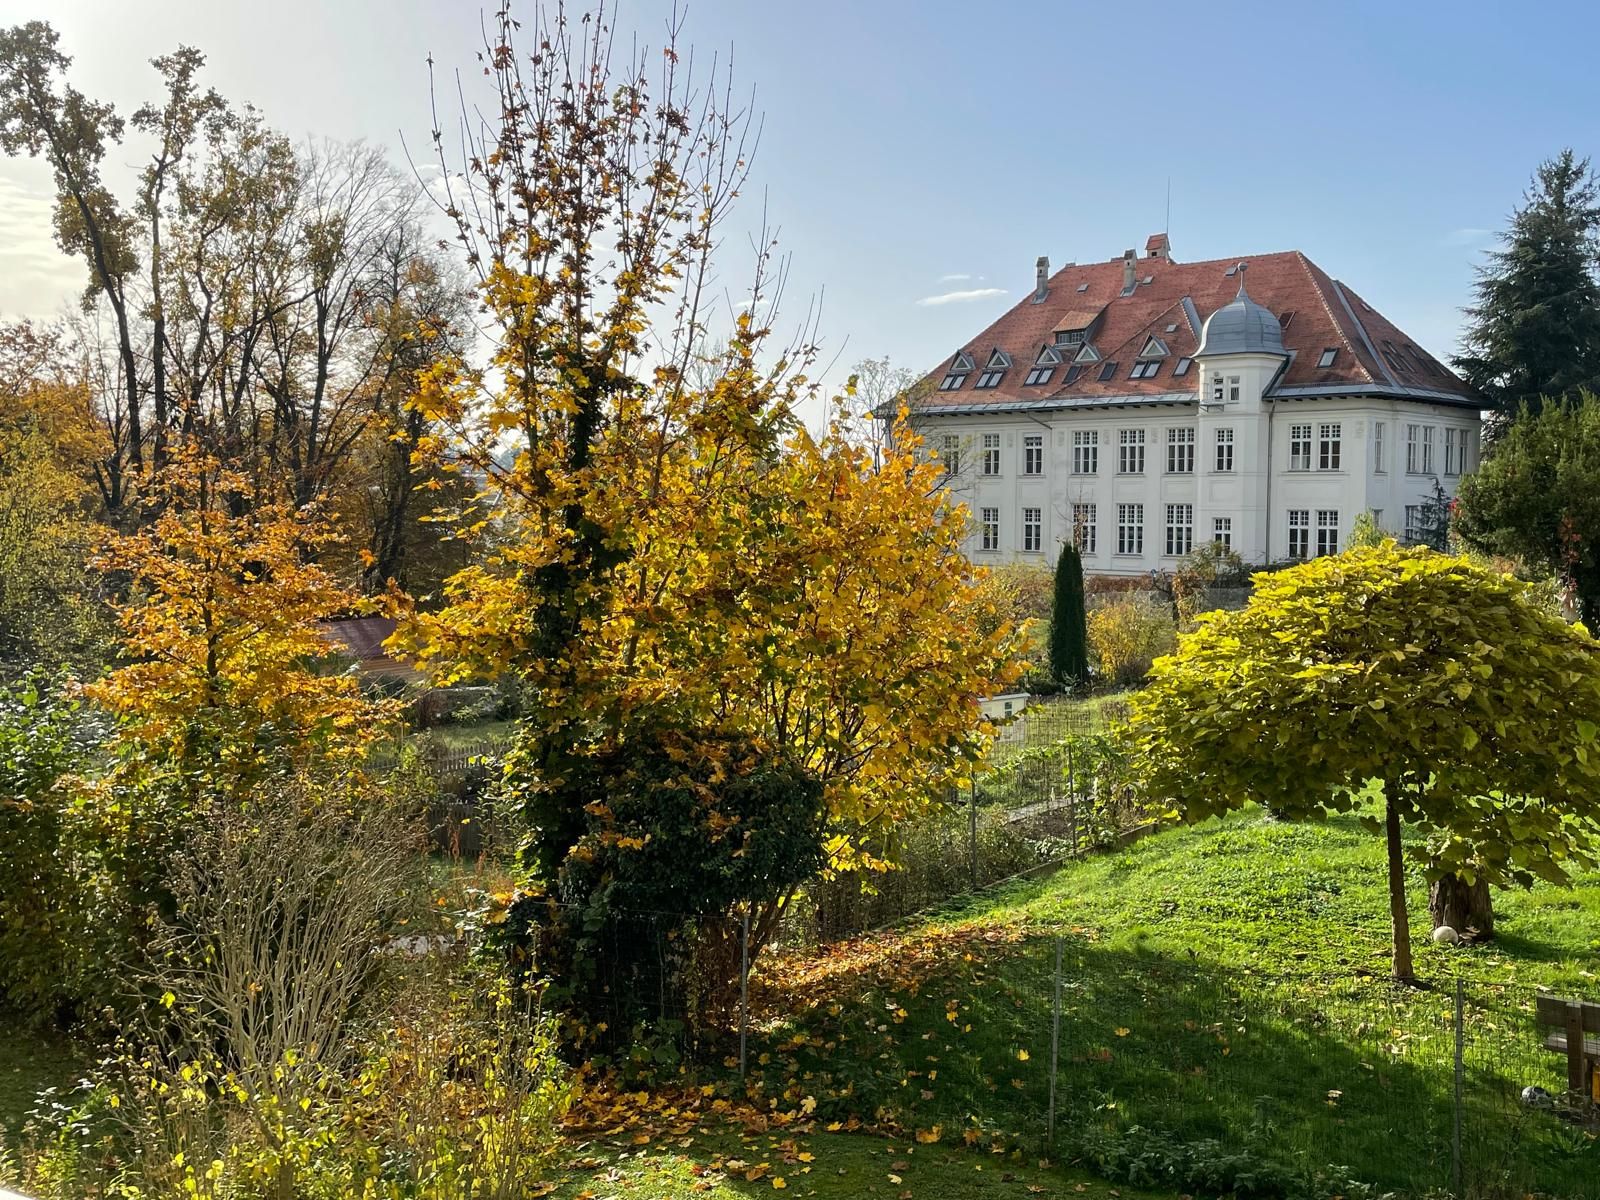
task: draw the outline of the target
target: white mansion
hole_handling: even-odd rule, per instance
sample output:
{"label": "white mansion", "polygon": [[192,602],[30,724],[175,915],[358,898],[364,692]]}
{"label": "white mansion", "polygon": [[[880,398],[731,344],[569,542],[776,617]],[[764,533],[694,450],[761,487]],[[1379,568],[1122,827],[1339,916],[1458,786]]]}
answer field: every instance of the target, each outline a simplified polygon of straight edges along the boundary
{"label": "white mansion", "polygon": [[972,511],[969,552],[975,560],[1053,556],[1058,542],[1076,537],[1089,573],[1132,574],[1166,569],[1201,542],[1222,540],[1250,563],[1334,553],[1345,543],[1356,515],[1370,511],[1380,526],[1413,536],[1437,481],[1448,493],[1477,460],[1480,402],[1471,389],[1355,294],[1297,252],[1187,264],[1173,262],[1165,234],[1148,241],[1145,255],[1050,270],[1040,258],[1035,290],[924,380],[913,408],[913,425],[946,464],[950,486]]}

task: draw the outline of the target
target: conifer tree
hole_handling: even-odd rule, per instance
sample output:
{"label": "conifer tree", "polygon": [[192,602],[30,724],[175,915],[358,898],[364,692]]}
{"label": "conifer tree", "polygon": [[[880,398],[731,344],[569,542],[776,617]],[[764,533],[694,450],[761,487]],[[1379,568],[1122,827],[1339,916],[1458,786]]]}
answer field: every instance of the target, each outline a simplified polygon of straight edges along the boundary
{"label": "conifer tree", "polygon": [[1567,149],[1539,166],[1521,207],[1515,211],[1497,249],[1479,271],[1475,304],[1467,309],[1468,325],[1463,337],[1463,353],[1454,359],[1455,366],[1508,420],[1524,403],[1537,412],[1546,399],[1567,400],[1583,388],[1595,389],[1600,382],[1600,186],[1588,163]]}
{"label": "conifer tree", "polygon": [[1052,677],[1065,684],[1085,681],[1088,675],[1088,653],[1086,609],[1081,559],[1074,543],[1067,540],[1062,545],[1056,569],[1049,644],[1049,664]]}

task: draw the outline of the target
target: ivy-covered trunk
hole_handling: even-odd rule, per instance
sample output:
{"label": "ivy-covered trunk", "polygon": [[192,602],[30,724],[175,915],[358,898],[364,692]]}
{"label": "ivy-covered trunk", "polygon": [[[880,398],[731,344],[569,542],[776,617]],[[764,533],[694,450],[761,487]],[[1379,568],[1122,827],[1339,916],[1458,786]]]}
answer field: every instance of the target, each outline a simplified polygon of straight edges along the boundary
{"label": "ivy-covered trunk", "polygon": [[1487,881],[1481,877],[1470,884],[1457,875],[1443,875],[1430,888],[1429,907],[1434,927],[1449,926],[1464,938],[1474,941],[1484,941],[1494,937],[1494,916],[1491,893]]}
{"label": "ivy-covered trunk", "polygon": [[1410,982],[1415,978],[1411,954],[1409,920],[1406,904],[1400,813],[1398,805],[1398,784],[1392,781],[1386,785],[1386,829],[1388,868],[1393,945],[1393,975],[1396,980]]}

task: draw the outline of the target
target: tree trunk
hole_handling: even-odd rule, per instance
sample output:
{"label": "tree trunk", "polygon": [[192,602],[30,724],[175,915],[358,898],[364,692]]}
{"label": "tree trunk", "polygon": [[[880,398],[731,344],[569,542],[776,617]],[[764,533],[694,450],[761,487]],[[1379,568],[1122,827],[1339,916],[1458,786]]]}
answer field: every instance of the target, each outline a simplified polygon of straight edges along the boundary
{"label": "tree trunk", "polygon": [[1467,941],[1486,941],[1494,936],[1494,917],[1491,894],[1487,882],[1481,878],[1471,885],[1457,875],[1445,875],[1431,885],[1429,899],[1429,908],[1434,926],[1450,926]]}
{"label": "tree trunk", "polygon": [[1415,978],[1410,943],[1409,919],[1407,914],[1401,838],[1401,824],[1396,795],[1396,785],[1391,783],[1386,789],[1386,825],[1389,886],[1393,944],[1393,978],[1403,982],[1413,982]]}

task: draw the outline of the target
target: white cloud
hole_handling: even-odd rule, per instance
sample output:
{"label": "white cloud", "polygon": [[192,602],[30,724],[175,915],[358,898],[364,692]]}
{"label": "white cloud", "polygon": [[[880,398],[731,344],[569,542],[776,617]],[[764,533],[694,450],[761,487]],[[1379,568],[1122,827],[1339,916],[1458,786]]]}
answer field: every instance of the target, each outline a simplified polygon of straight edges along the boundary
{"label": "white cloud", "polygon": [[967,281],[973,278],[970,274],[962,273],[945,274],[939,278],[938,282],[942,283]]}
{"label": "white cloud", "polygon": [[962,303],[978,301],[1003,296],[1007,294],[1005,289],[991,287],[947,292],[918,299],[915,303],[920,306],[936,306],[954,303]]}
{"label": "white cloud", "polygon": [[40,173],[29,170],[35,164],[8,162],[0,173],[0,311],[9,316],[23,315],[47,318],[57,313],[63,303],[76,297],[86,282],[84,266],[60,252],[53,239],[53,198],[46,173],[42,180],[30,177]]}

